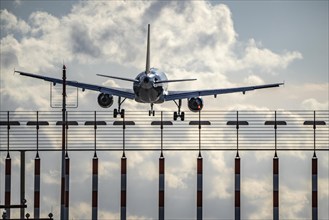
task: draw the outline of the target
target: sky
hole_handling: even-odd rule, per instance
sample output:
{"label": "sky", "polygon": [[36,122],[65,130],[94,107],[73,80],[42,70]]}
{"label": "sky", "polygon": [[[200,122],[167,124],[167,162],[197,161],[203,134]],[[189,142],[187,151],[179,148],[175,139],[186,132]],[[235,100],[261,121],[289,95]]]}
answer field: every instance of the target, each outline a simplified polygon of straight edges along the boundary
{"label": "sky", "polygon": [[[329,89],[328,62],[329,58],[328,39],[328,1],[159,1],[1,1],[1,32],[0,107],[1,111],[36,110],[50,110],[49,99],[49,84],[42,81],[21,77],[17,74],[13,74],[14,69],[60,78],[63,62],[67,67],[68,79],[95,84],[129,88],[130,83],[110,80],[95,76],[98,73],[133,78],[145,68],[146,38],[147,24],[151,24],[151,65],[165,71],[169,79],[198,78],[196,82],[169,85],[169,89],[176,90],[223,88],[268,83],[285,82],[285,87],[251,92],[245,95],[239,94],[222,95],[215,99],[208,97],[204,98],[204,110],[328,110]],[[172,168],[172,179],[180,180],[181,184],[169,189],[175,192],[182,192],[181,202],[188,204],[180,210],[174,209],[172,217],[189,218],[194,215],[184,214],[194,212],[189,209],[188,199],[183,200],[183,195],[188,195],[191,178],[190,174],[185,176],[176,168]],[[258,204],[269,202],[258,194],[251,198],[243,197],[259,205],[251,205],[248,210],[243,212],[243,216],[248,219],[262,219],[271,217],[268,211],[269,205],[262,207]],[[95,92],[79,92],[79,110],[103,110],[97,104]],[[293,211],[283,211],[283,218],[304,219],[311,213],[302,211],[308,204],[303,202],[299,206],[290,204]],[[233,162],[226,158],[232,156],[224,153],[216,155],[223,160],[216,158],[210,158],[210,164],[220,164],[229,171],[212,170],[228,176]],[[245,181],[254,187],[260,187],[271,190],[270,179],[258,178],[263,174],[261,169],[258,176],[249,176]],[[154,212],[144,207],[127,210],[131,219],[154,218]],[[88,207],[87,196],[83,195],[72,209],[72,218],[80,218],[89,212],[81,214],[76,210]],[[149,106],[126,100],[123,106],[127,110],[139,110],[147,112]],[[232,199],[232,194],[227,192],[230,181],[223,182],[224,196],[218,195],[221,204]],[[183,162],[172,161],[172,166],[179,166],[186,170],[192,169],[189,160],[183,160],[179,155],[175,157]],[[176,107],[172,102],[161,105],[155,105],[155,110],[174,111]],[[297,190],[286,196],[305,201],[305,190]],[[102,215],[103,219],[117,217],[118,209],[104,210]],[[136,174],[135,178],[152,187],[156,187],[154,178],[143,182],[143,176]],[[328,203],[328,189],[321,199],[323,207]],[[140,153],[141,164],[153,156]],[[328,218],[328,210],[322,209],[319,216],[323,219]],[[310,158],[304,156],[295,159],[301,164]],[[105,172],[102,178],[106,179],[114,175]],[[222,218],[230,218],[232,213],[225,213]],[[108,162],[109,167],[117,167],[116,163]],[[324,161],[328,161],[328,153],[323,154]],[[324,186],[328,186],[328,176],[325,177]],[[51,206],[44,197],[45,207]],[[119,155],[111,155],[111,159],[118,159]],[[185,101],[182,110],[188,111]],[[210,211],[208,217],[215,215]],[[256,157],[251,153],[250,158]]]}

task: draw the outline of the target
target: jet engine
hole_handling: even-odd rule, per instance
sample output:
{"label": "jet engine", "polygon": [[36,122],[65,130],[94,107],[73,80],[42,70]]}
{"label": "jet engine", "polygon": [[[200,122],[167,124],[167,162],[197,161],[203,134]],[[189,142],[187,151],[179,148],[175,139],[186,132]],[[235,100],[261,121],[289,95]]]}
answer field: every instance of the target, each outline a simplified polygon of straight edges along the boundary
{"label": "jet engine", "polygon": [[194,97],[189,99],[188,100],[188,109],[189,107],[190,111],[195,112],[201,111],[203,107],[203,102],[202,98],[198,97]]}
{"label": "jet engine", "polygon": [[102,93],[100,93],[97,100],[98,100],[98,104],[103,108],[108,108],[112,106],[113,102],[113,96],[108,94]]}

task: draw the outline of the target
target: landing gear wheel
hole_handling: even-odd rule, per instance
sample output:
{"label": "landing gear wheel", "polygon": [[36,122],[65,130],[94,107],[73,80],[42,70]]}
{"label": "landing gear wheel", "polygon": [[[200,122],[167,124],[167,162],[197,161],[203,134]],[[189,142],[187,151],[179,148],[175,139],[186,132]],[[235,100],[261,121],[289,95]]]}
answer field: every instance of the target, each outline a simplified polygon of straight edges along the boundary
{"label": "landing gear wheel", "polygon": [[149,110],[149,116],[155,116],[155,111],[153,110]]}
{"label": "landing gear wheel", "polygon": [[180,117],[182,122],[183,121],[185,120],[185,112],[181,112]]}
{"label": "landing gear wheel", "polygon": [[178,103],[174,100],[175,103],[178,108],[178,112],[174,112],[174,116],[173,117],[175,122],[179,116],[181,119],[181,121],[184,121],[185,117],[185,113],[183,112],[181,112],[181,110],[182,100],[180,99],[179,98]]}
{"label": "landing gear wheel", "polygon": [[173,117],[174,121],[177,121],[178,115],[177,111],[176,113],[175,111]]}
{"label": "landing gear wheel", "polygon": [[126,99],[125,97],[121,102],[121,97],[118,97],[118,109],[114,109],[113,112],[113,117],[116,118],[117,118],[118,114],[120,114],[121,118],[124,118],[125,114],[125,110],[120,108],[122,107],[121,106]]}
{"label": "landing gear wheel", "polygon": [[180,120],[183,121],[185,120],[185,113],[184,112],[178,113],[180,112],[174,112],[173,118],[175,122],[176,121],[177,121],[178,118],[182,119]]}
{"label": "landing gear wheel", "polygon": [[113,117],[116,118],[117,118],[118,112],[117,108],[116,110],[115,108],[113,112]]}

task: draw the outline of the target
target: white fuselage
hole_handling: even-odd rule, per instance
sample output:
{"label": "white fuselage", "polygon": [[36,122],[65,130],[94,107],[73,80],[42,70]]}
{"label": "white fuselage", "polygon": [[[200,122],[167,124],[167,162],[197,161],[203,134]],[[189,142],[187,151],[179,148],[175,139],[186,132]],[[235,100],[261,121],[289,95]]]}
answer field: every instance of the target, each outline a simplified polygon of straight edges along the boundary
{"label": "white fuselage", "polygon": [[143,72],[137,75],[136,80],[138,80],[138,82],[134,82],[133,87],[133,88],[135,95],[135,99],[137,102],[146,103],[163,103],[164,101],[164,95],[167,94],[167,87],[168,87],[167,83],[155,83],[158,81],[162,81],[167,80],[167,78],[164,72],[162,72],[155,68],[150,68],[149,74],[145,74],[145,72]]}

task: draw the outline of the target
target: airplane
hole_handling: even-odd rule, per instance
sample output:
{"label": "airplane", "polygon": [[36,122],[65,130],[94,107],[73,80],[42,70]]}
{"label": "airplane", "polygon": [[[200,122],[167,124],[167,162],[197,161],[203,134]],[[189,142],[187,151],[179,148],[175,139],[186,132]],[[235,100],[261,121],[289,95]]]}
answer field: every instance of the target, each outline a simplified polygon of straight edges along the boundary
{"label": "airplane", "polygon": [[[168,80],[166,74],[154,67],[150,68],[150,24],[148,24],[147,39],[146,64],[145,71],[141,72],[133,79],[114,76],[110,76],[101,74],[96,74],[96,75],[113,79],[127,81],[133,83],[132,89],[117,88],[111,87],[107,87],[99,85],[95,85],[66,80],[66,85],[80,88],[83,90],[91,90],[100,92],[97,99],[99,105],[104,108],[108,108],[112,106],[114,101],[113,96],[118,96],[118,108],[113,109],[113,117],[115,118],[119,115],[123,118],[126,111],[120,107],[126,99],[130,99],[140,103],[146,103],[150,104],[149,116],[154,116],[155,112],[153,109],[154,104],[158,104],[168,101],[174,101],[178,109],[173,115],[174,122],[179,118],[184,122],[185,114],[182,110],[181,112],[182,99],[187,99],[188,109],[193,112],[200,112],[204,106],[202,96],[209,96],[213,95],[216,99],[217,95],[230,93],[241,92],[244,94],[248,91],[274,87],[278,87],[285,83],[279,83],[232,88],[212,89],[202,90],[180,91],[168,91],[168,83],[193,81],[197,79],[180,79]],[[51,82],[55,85],[57,84],[63,84],[63,80],[55,78],[15,70],[18,74],[25,76],[40,79]]]}

